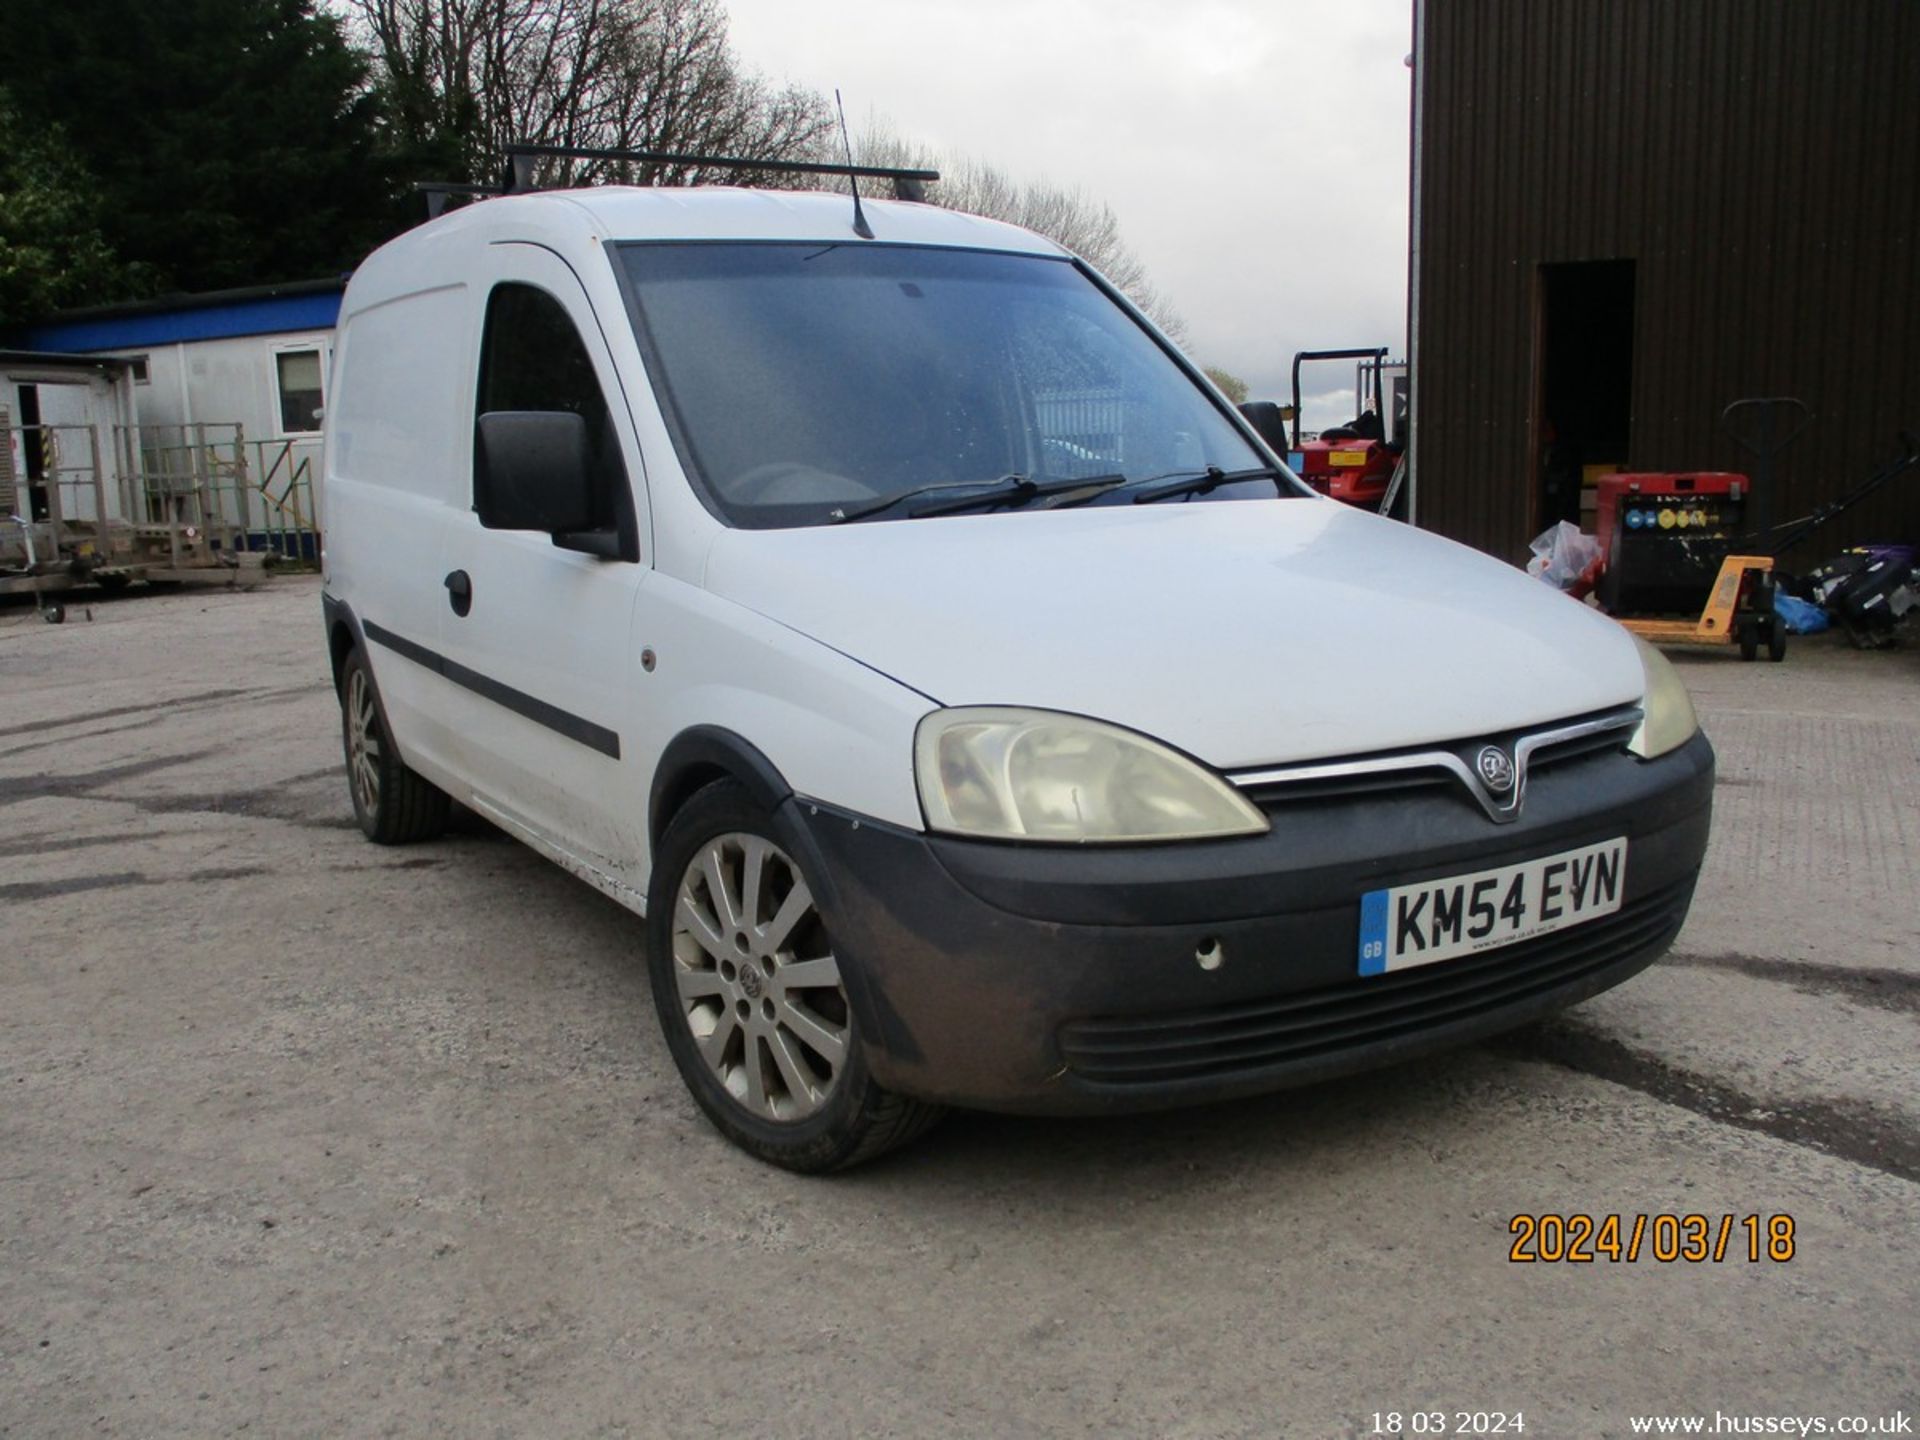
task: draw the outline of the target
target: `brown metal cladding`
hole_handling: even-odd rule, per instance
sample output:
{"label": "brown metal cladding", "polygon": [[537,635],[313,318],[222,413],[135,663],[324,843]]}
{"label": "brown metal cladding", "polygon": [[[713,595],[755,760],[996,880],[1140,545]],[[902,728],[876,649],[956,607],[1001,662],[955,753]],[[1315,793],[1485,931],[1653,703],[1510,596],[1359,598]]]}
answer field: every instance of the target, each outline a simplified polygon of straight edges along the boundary
{"label": "brown metal cladding", "polygon": [[[1533,420],[1537,270],[1543,263],[1624,259],[1636,261],[1630,469],[1752,471],[1752,458],[1718,428],[1722,408],[1739,397],[1797,395],[1816,412],[1812,428],[1777,461],[1773,516],[1797,517],[1867,477],[1897,451],[1897,432],[1920,424],[1920,0],[1426,0],[1421,12],[1415,386],[1419,523],[1499,555],[1520,559],[1535,528]],[[1789,557],[1805,563],[1861,540],[1920,540],[1920,476],[1910,472]]]}

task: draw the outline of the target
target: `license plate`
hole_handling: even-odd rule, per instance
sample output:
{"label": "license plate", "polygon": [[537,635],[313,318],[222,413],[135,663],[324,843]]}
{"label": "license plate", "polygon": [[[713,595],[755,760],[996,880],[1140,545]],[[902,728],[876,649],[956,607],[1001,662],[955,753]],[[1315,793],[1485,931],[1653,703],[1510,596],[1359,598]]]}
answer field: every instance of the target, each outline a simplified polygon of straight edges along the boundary
{"label": "license plate", "polygon": [[1365,450],[1330,450],[1329,455],[1329,464],[1334,467],[1364,467],[1369,459]]}
{"label": "license plate", "polygon": [[1622,837],[1507,866],[1368,892],[1362,897],[1358,960],[1360,975],[1374,975],[1421,966],[1522,941],[1614,913],[1620,908],[1624,885],[1627,842]]}

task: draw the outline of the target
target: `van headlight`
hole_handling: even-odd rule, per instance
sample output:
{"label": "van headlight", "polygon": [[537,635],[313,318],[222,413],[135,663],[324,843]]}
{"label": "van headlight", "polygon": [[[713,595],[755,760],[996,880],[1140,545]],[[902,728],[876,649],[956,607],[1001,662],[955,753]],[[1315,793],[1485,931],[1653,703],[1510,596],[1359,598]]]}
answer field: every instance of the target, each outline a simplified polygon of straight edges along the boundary
{"label": "van headlight", "polygon": [[1685,685],[1671,663],[1659,650],[1636,635],[1632,638],[1639,651],[1645,677],[1644,718],[1627,746],[1630,752],[1644,759],[1652,759],[1674,750],[1691,738],[1699,729],[1698,719]]}
{"label": "van headlight", "polygon": [[929,829],[970,837],[1068,843],[1137,843],[1257,834],[1269,829],[1265,816],[1225,781],[1179,753],[1148,738],[1098,721],[1054,712],[992,707],[970,707],[937,711],[920,721],[915,740],[916,782]]}

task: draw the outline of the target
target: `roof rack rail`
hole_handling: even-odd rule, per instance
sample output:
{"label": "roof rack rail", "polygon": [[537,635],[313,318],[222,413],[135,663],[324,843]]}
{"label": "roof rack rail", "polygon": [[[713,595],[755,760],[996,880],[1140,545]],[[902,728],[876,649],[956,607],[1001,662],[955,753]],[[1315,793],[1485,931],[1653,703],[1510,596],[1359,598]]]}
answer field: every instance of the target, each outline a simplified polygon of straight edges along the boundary
{"label": "roof rack rail", "polygon": [[897,200],[924,201],[926,183],[941,178],[936,170],[760,159],[628,149],[585,147],[519,142],[506,145],[507,171],[502,187],[418,187],[428,193],[431,208],[434,188],[447,193],[508,194],[534,189],[534,164],[543,157],[686,165],[710,168],[891,179]]}
{"label": "roof rack rail", "polygon": [[458,197],[479,198],[495,196],[503,193],[501,187],[449,182],[417,182],[413,187],[415,192],[425,196],[429,220],[437,219],[444,213],[450,199]]}

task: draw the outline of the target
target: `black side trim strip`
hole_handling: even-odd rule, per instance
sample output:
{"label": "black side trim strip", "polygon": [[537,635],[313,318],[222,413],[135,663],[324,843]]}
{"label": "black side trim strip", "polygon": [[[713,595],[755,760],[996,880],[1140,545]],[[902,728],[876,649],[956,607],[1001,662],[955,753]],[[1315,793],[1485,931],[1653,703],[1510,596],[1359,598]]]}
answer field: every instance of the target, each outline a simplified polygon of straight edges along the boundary
{"label": "black side trim strip", "polygon": [[619,734],[466,667],[368,620],[361,623],[365,637],[473,692],[617,761],[621,754]]}

